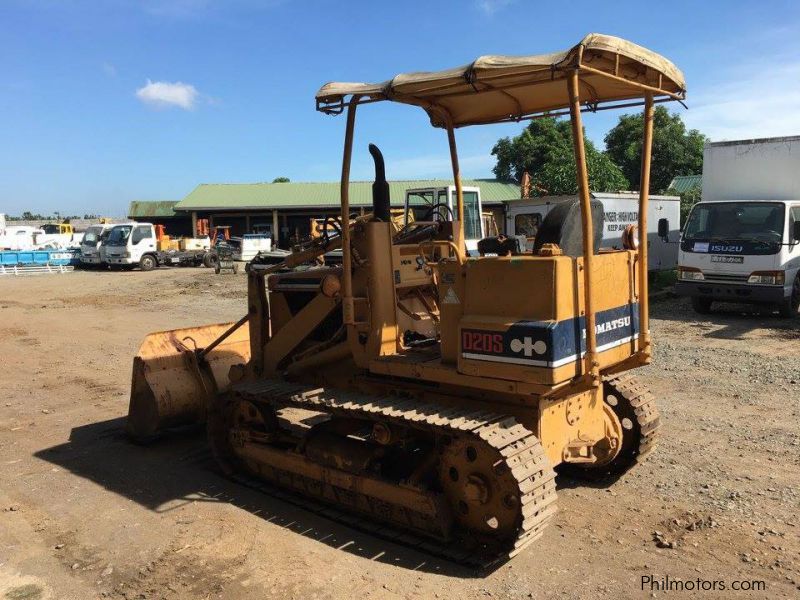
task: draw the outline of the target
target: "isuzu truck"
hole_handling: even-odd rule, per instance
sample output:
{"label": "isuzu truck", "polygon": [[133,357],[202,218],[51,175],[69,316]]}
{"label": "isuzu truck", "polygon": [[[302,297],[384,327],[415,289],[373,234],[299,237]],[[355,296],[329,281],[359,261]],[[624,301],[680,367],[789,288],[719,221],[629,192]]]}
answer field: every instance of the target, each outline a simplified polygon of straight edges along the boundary
{"label": "isuzu truck", "polygon": [[800,303],[800,149],[800,136],[710,143],[704,149],[702,201],[694,206],[687,219],[680,239],[678,294],[689,297],[695,310],[703,315],[710,311],[714,302],[724,301],[767,305],[777,309],[783,317],[796,317]]}

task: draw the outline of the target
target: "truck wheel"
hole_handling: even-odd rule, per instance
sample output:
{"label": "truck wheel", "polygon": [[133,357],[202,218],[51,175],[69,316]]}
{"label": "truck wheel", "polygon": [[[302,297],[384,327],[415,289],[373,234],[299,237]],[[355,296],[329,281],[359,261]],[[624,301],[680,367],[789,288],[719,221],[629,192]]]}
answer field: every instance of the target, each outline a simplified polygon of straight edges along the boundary
{"label": "truck wheel", "polygon": [[699,314],[706,315],[711,313],[712,300],[707,298],[693,297],[691,299],[692,309]]}
{"label": "truck wheel", "polygon": [[782,318],[792,318],[797,316],[800,309],[800,275],[798,275],[794,281],[790,297],[786,298],[783,303],[779,307],[779,313]]}
{"label": "truck wheel", "polygon": [[208,268],[214,268],[218,264],[219,260],[218,255],[214,252],[208,252],[203,258],[203,265]]}
{"label": "truck wheel", "polygon": [[155,258],[151,255],[144,255],[140,260],[139,264],[141,271],[150,271],[154,269],[157,265]]}

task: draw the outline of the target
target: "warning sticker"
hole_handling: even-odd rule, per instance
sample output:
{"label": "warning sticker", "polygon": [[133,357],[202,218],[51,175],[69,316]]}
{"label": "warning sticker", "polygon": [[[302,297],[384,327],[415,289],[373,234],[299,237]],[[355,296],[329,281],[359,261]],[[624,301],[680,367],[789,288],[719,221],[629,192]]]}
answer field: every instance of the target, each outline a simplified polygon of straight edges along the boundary
{"label": "warning sticker", "polygon": [[460,304],[460,300],[455,292],[453,287],[449,287],[442,300],[442,304]]}

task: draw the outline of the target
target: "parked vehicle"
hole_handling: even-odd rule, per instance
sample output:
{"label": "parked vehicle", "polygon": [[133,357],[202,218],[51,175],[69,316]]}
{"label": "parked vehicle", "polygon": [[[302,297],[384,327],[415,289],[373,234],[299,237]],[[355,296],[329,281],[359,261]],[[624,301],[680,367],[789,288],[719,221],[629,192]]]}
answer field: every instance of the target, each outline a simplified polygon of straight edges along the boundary
{"label": "parked vehicle", "polygon": [[64,222],[65,223],[49,223],[42,226],[43,233],[37,236],[36,241],[37,246],[44,248],[45,247],[60,248],[79,247],[84,234],[76,232],[72,224]]}
{"label": "parked vehicle", "polygon": [[45,233],[41,228],[30,226],[6,226],[0,238],[0,250],[32,250],[38,247],[37,240]]}
{"label": "parked vehicle", "polygon": [[[405,202],[405,224],[418,221],[445,221],[452,220],[458,216],[454,214],[456,187],[453,185],[436,188],[428,188],[410,189],[406,191]],[[476,187],[463,187],[464,233],[467,250],[469,255],[478,256],[478,242],[487,236],[487,229],[483,216],[480,188]]]}
{"label": "parked vehicle", "polygon": [[[651,196],[648,208],[648,271],[674,270],[678,263],[678,247],[680,215],[680,198],[676,196]],[[574,202],[577,196],[546,196],[506,202],[506,235],[517,238],[522,251],[531,251],[539,228],[545,217],[555,206],[565,203]],[[591,196],[593,200],[599,200],[603,204],[604,222],[601,246],[606,248],[621,249],[625,247],[623,235],[627,227],[638,224],[638,193],[631,192],[609,193],[592,192]],[[668,225],[666,235],[659,235],[659,221],[663,223],[662,219],[666,219]]]}
{"label": "parked vehicle", "polygon": [[126,267],[131,268],[138,266],[142,271],[148,271],[161,266],[199,266],[203,264],[207,254],[207,250],[188,250],[184,251],[176,250],[164,251],[158,250],[155,227],[150,223],[129,222],[113,226],[104,242],[106,261],[112,268]]}
{"label": "parked vehicle", "polygon": [[783,317],[797,316],[800,300],[800,137],[796,137],[749,140],[706,144],[704,155],[702,201],[694,206],[687,219],[680,241],[678,294],[689,297],[695,310],[702,314],[708,313],[716,300],[770,305],[778,308]]}
{"label": "parked vehicle", "polygon": [[80,247],[81,253],[80,261],[83,266],[99,266],[107,264],[105,256],[106,248],[103,243],[108,237],[114,225],[110,224],[101,224],[89,226],[83,236]]}
{"label": "parked vehicle", "polygon": [[234,249],[234,260],[241,261],[250,261],[260,252],[270,253],[272,249],[272,242],[271,235],[254,233],[256,234],[245,234],[240,237],[235,237],[231,240],[235,242]]}

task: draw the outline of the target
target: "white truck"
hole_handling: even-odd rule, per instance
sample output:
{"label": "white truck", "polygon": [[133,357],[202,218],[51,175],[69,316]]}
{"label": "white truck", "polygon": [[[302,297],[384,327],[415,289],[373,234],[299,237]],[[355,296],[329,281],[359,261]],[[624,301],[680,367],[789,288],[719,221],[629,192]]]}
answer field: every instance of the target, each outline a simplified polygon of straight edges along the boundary
{"label": "white truck", "polygon": [[98,267],[106,264],[106,247],[103,243],[109,235],[114,225],[109,224],[100,223],[88,227],[84,233],[80,246],[81,253],[80,258],[81,264],[88,267]]}
{"label": "white truck", "polygon": [[[454,214],[456,202],[456,191],[454,185],[435,188],[426,188],[410,189],[406,191],[405,201],[406,225],[408,220],[409,208],[413,213],[415,221],[453,220],[458,216]],[[470,255],[478,255],[477,245],[479,241],[487,236],[486,226],[482,217],[482,205],[479,187],[464,186],[462,190],[462,194],[464,206],[464,233],[467,250]]]}
{"label": "white truck", "polygon": [[102,245],[105,249],[105,258],[108,265],[112,268],[132,268],[137,266],[144,271],[149,271],[160,266],[201,266],[209,253],[206,249],[179,251],[162,251],[158,250],[155,228],[152,223],[129,222],[114,225]]}
{"label": "white truck", "polygon": [[0,236],[0,249],[11,250],[32,250],[39,247],[37,240],[43,236],[44,232],[41,228],[30,226],[6,226],[3,232]]}
{"label": "white truck", "polygon": [[[648,210],[648,267],[650,271],[672,270],[676,268],[678,261],[678,245],[680,218],[680,197],[651,195]],[[540,225],[552,208],[560,203],[575,201],[578,196],[546,196],[534,198],[506,201],[506,236],[518,238],[521,251],[531,251]],[[604,213],[604,227],[601,247],[623,248],[622,235],[628,225],[636,225],[638,221],[638,192],[601,193],[592,191],[591,198],[602,202]]]}
{"label": "white truck", "polygon": [[800,302],[800,136],[790,137],[708,143],[704,150],[702,201],[694,206],[687,219],[680,241],[678,294],[689,297],[695,310],[702,314],[708,313],[715,301],[773,305],[785,318],[797,315]]}

